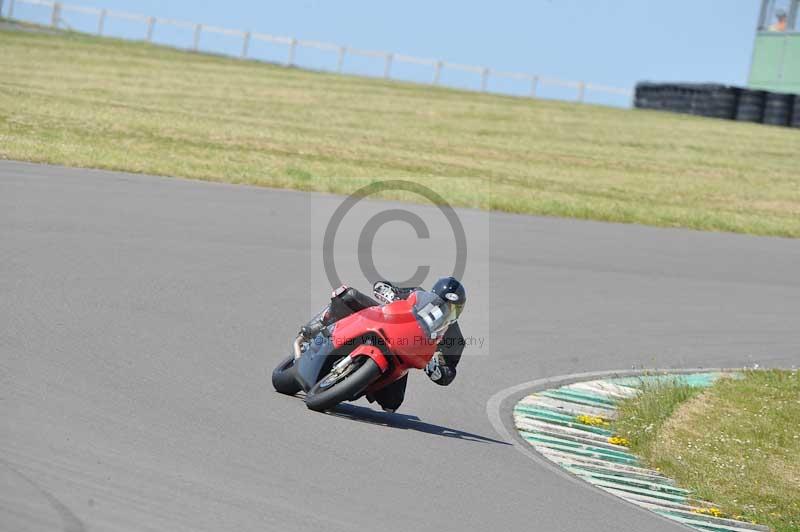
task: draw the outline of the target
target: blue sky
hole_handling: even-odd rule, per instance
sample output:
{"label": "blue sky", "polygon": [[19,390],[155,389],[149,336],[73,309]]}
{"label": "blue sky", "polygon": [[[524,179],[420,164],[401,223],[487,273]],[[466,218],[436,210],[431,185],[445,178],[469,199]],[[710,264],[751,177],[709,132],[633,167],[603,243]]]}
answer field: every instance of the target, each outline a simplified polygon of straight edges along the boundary
{"label": "blue sky", "polygon": [[[749,67],[759,0],[544,0],[479,2],[466,0],[383,2],[359,0],[330,0],[197,2],[184,0],[69,0],[73,3],[237,28],[430,58],[629,88],[639,80],[711,81],[744,85]],[[335,53],[301,50],[297,57],[299,63],[318,68],[335,68]],[[188,46],[192,39],[190,30],[157,27],[155,37],[158,42]],[[237,53],[241,43],[232,37],[204,35],[201,47]],[[377,59],[348,59],[348,71],[379,75],[383,64]],[[124,36],[142,35],[141,23],[108,21],[108,33]],[[430,80],[430,68],[395,65],[396,76],[418,81]],[[277,46],[253,43],[252,54],[265,59],[282,60],[286,52]],[[442,78],[447,84],[478,87],[478,75],[449,73]],[[525,82],[492,82],[492,90],[524,93],[529,88]],[[66,20],[76,28],[93,28],[96,22],[86,15],[65,13]],[[18,16],[47,18],[44,8],[17,4]],[[562,96],[556,89],[549,96]]]}

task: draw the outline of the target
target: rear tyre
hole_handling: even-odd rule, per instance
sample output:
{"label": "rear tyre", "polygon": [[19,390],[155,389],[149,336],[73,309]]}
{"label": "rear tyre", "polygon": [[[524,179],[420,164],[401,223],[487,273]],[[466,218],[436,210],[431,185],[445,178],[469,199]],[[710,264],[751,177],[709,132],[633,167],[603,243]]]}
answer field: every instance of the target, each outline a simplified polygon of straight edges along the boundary
{"label": "rear tyre", "polygon": [[272,384],[277,392],[288,395],[296,395],[301,389],[301,388],[294,376],[294,356],[289,356],[280,363],[274,370],[272,374]]}
{"label": "rear tyre", "polygon": [[315,411],[324,411],[332,408],[342,402],[356,398],[373,382],[381,375],[380,369],[370,357],[358,357],[351,365],[352,369],[339,379],[334,379],[330,373],[311,388],[306,395],[305,402],[308,408]]}

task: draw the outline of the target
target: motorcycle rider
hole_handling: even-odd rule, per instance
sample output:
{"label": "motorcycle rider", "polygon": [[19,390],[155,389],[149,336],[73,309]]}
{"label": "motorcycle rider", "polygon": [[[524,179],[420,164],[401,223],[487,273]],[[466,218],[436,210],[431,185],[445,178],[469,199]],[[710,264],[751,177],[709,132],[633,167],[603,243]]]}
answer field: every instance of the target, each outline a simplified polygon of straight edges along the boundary
{"label": "motorcycle rider", "polygon": [[[435,383],[442,386],[447,386],[455,379],[457,366],[466,343],[457,321],[466,303],[466,293],[462,284],[452,276],[438,279],[429,292],[420,288],[399,288],[386,281],[380,281],[374,284],[374,294],[386,304],[399,299],[407,299],[414,295],[414,312],[422,327],[434,339],[439,339],[436,352],[424,369],[427,376]],[[353,288],[343,286],[333,292],[330,305],[322,315],[312,321],[301,329],[301,334],[307,338],[312,338],[325,327],[340,320],[345,317],[366,308],[380,305],[375,300]],[[400,379],[374,393],[366,396],[370,402],[377,401],[386,412],[394,412],[403,402],[408,378],[407,374]]]}

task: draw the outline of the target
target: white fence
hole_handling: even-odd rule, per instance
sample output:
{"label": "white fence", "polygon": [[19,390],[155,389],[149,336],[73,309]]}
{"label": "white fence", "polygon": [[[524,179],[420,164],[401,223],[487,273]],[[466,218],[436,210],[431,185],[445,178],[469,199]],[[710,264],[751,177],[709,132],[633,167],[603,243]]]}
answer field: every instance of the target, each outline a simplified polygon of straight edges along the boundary
{"label": "white fence", "polygon": [[[541,86],[551,86],[571,89],[575,101],[585,102],[589,93],[603,93],[625,97],[628,104],[632,96],[632,90],[579,81],[571,81],[525,73],[496,70],[488,67],[461,64],[388,52],[367,50],[327,43],[272,35],[256,32],[224,28],[203,24],[111,10],[67,4],[46,0],[6,0],[8,4],[6,18],[15,19],[15,4],[26,4],[49,9],[49,24],[53,27],[65,27],[71,29],[64,16],[68,11],[97,17],[96,35],[104,35],[107,18],[112,18],[142,23],[142,39],[152,43],[155,27],[163,25],[192,30],[192,45],[189,49],[199,51],[203,33],[213,33],[241,38],[241,48],[238,56],[247,60],[252,40],[261,41],[286,46],[286,55],[283,63],[288,66],[303,67],[296,62],[297,48],[302,47],[337,53],[336,73],[346,73],[345,65],[347,56],[357,56],[381,59],[383,64],[383,79],[392,79],[392,68],[395,63],[405,63],[430,67],[430,85],[442,85],[442,75],[445,70],[461,71],[476,74],[482,92],[488,92],[490,78],[503,78],[525,82],[528,88],[526,94],[531,97],[538,97]],[[0,0],[0,17],[2,13],[4,0]]]}

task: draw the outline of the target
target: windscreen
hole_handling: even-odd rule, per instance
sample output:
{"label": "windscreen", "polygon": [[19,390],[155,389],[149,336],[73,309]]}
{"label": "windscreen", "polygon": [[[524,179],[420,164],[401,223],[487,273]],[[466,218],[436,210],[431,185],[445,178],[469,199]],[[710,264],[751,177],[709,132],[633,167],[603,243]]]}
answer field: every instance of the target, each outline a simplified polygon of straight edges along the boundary
{"label": "windscreen", "polygon": [[417,318],[430,338],[437,338],[442,335],[451,324],[457,320],[457,314],[453,304],[444,300],[434,293],[425,291],[418,291],[414,307],[414,311]]}

